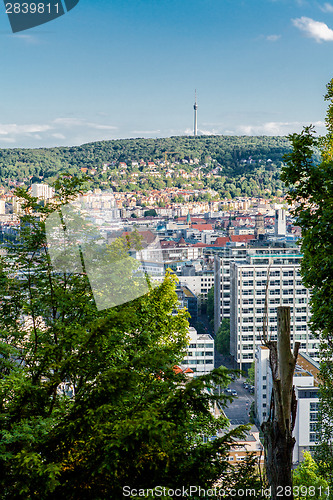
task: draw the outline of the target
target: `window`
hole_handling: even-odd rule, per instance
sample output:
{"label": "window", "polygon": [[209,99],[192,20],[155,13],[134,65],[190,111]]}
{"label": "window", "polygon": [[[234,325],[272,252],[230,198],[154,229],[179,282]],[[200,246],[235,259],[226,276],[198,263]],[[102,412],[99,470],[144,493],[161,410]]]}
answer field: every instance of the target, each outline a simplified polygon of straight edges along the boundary
{"label": "window", "polygon": [[310,411],[318,411],[319,409],[319,403],[317,402],[310,402]]}

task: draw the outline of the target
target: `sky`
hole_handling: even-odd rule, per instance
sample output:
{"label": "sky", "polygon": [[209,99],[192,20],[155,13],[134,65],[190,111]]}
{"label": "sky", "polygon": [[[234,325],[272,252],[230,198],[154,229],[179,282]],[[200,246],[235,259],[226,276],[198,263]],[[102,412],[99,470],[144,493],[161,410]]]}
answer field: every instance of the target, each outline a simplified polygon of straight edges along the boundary
{"label": "sky", "polygon": [[283,135],[301,131],[303,126],[314,124],[318,132],[323,134],[327,104],[323,99],[326,85],[333,76],[333,3],[316,0],[81,0],[77,6],[65,15],[41,26],[13,34],[5,11],[4,2],[0,3],[0,148],[70,146],[94,141],[136,137],[167,137],[177,135],[193,135],[193,109],[195,88],[198,96],[198,133],[205,135],[216,134],[239,135]]}

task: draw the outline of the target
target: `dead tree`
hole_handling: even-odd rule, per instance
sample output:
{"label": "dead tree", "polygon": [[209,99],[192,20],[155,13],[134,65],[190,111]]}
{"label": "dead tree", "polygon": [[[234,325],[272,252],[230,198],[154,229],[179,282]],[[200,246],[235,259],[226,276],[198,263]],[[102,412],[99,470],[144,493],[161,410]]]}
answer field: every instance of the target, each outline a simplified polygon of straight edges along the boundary
{"label": "dead tree", "polygon": [[264,435],[265,461],[267,478],[272,491],[272,500],[293,499],[292,488],[292,457],[295,440],[292,435],[295,424],[297,403],[293,382],[293,377],[300,344],[295,342],[294,352],[291,351],[290,338],[290,307],[277,307],[277,341],[273,341],[267,338],[268,323],[267,318],[267,289],[266,291],[266,303],[263,333],[264,333],[264,345],[270,350],[269,359],[273,384],[268,420],[262,423],[261,429]]}

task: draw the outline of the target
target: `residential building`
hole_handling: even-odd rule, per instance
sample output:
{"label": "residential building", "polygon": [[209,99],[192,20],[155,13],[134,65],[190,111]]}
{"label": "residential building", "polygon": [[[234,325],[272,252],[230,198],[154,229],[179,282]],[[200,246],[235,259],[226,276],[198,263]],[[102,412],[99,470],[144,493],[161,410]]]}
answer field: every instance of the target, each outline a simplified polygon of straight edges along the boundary
{"label": "residential building", "polygon": [[[260,440],[259,435],[259,430],[254,424],[249,431],[248,431],[243,439],[238,440],[234,442],[230,449],[228,454],[228,458],[229,462],[233,465],[237,465],[241,461],[245,460],[250,453],[254,455],[257,459],[258,465],[263,466],[264,464],[264,449],[263,445]],[[231,426],[232,428],[237,426]]]}
{"label": "residential building", "polygon": [[192,326],[196,324],[198,320],[198,299],[196,295],[186,286],[181,286],[183,285],[178,284],[176,288],[176,292],[180,303],[180,307],[185,307],[188,311],[190,315],[189,321]]}
{"label": "residential building", "polygon": [[199,375],[202,374],[207,373],[214,369],[214,340],[212,336],[208,334],[198,334],[195,328],[191,327],[189,329],[189,345],[187,354],[181,364],[182,365],[190,368]]}
{"label": "residential building", "polygon": [[41,184],[34,183],[31,187],[31,195],[36,198],[46,200],[54,197],[54,188],[46,184]]}
{"label": "residential building", "polygon": [[291,251],[300,254],[297,246],[293,243],[280,242],[260,241],[256,242],[252,240],[247,240],[241,241],[236,240],[232,241],[225,241],[215,254],[214,259],[214,307],[216,312],[214,320],[214,331],[217,332],[223,318],[230,318],[230,266],[232,262],[239,261],[246,261],[248,256],[258,256],[258,258],[264,254],[290,254]]}
{"label": "residential building", "polygon": [[208,295],[209,290],[214,286],[214,275],[212,271],[202,271],[196,272],[194,276],[190,276],[178,275],[179,283],[188,287],[198,298],[200,303],[204,300],[206,300]]}
{"label": "residential building", "polygon": [[275,215],[275,221],[274,228],[275,236],[278,237],[285,237],[286,235],[286,211],[282,209],[277,209]]}
{"label": "residential building", "polygon": [[[248,255],[245,261],[232,262],[230,269],[230,352],[234,359],[235,365],[241,369],[248,369],[254,360],[256,346],[262,343],[263,324],[265,312],[265,298],[267,294],[268,331],[271,339],[277,340],[277,307],[281,305],[289,305],[291,309],[291,341],[293,346],[295,341],[300,342],[300,349],[317,361],[319,340],[312,335],[309,327],[310,313],[309,305],[310,291],[304,287],[299,271],[301,255],[297,250],[287,249],[289,253],[278,251],[271,248],[270,253]],[[267,281],[268,267],[270,266],[268,285]]]}

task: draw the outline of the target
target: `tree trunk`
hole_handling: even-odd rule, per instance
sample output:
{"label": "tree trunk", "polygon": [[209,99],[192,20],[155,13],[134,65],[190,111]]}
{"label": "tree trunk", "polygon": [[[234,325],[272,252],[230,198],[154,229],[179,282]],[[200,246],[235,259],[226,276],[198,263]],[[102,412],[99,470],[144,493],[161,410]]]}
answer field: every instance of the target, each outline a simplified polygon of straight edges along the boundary
{"label": "tree trunk", "polygon": [[286,499],[293,500],[292,483],[292,457],[295,440],[292,436],[296,417],[297,403],[293,386],[293,377],[299,349],[299,343],[295,343],[294,353],[291,352],[290,343],[290,307],[277,307],[277,318],[278,322],[277,343],[266,339],[265,345],[270,349],[270,365],[272,374],[273,386],[268,420],[261,425],[264,436],[266,471],[269,483],[272,489],[272,500],[281,500]]}

